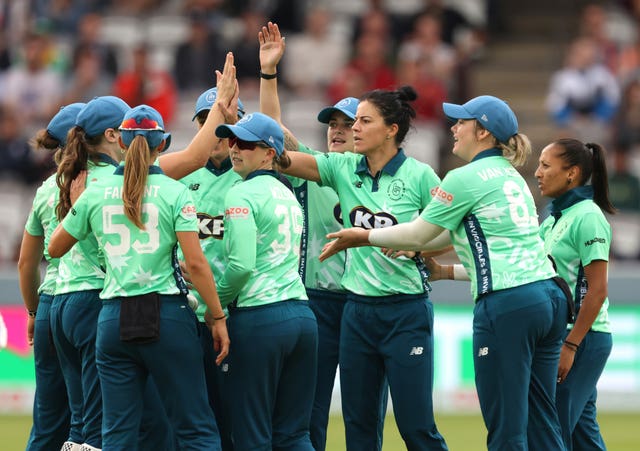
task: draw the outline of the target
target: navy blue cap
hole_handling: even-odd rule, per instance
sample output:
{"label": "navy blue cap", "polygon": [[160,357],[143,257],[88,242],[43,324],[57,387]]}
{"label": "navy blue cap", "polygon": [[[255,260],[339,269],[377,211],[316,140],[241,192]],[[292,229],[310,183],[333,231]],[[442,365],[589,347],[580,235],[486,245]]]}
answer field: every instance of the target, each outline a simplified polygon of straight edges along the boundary
{"label": "navy blue cap", "polygon": [[125,115],[119,128],[122,140],[128,147],[136,136],[143,136],[147,141],[151,149],[156,149],[164,139],[166,144],[162,150],[168,150],[171,141],[171,137],[170,133],[165,133],[163,120],[159,112],[150,106],[143,104],[130,109]]}
{"label": "navy blue cap", "polygon": [[121,123],[125,113],[130,109],[129,105],[120,98],[113,96],[101,96],[93,99],[86,104],[79,112],[76,118],[75,125],[81,127],[90,138],[101,134],[106,130],[110,128],[117,129]]}
{"label": "navy blue cap", "polygon": [[454,120],[461,119],[475,119],[496,138],[503,143],[507,143],[511,137],[518,133],[518,124],[516,116],[507,103],[496,97],[487,95],[483,95],[475,98],[462,105],[447,103],[443,103],[443,108],[445,115]]}
{"label": "navy blue cap", "polygon": [[[192,122],[196,118],[198,114],[202,111],[211,109],[217,97],[217,87],[209,89],[201,94],[198,98],[196,102],[195,108],[195,112],[192,118]],[[245,113],[243,104],[239,98],[238,101],[238,117],[241,118],[243,117]]]}
{"label": "navy blue cap", "polygon": [[320,111],[317,117],[318,121],[324,123],[329,123],[332,115],[334,112],[338,111],[343,113],[351,119],[355,119],[357,108],[359,101],[357,98],[351,97],[347,97],[337,102],[334,106],[325,108]]}
{"label": "navy blue cap", "polygon": [[278,156],[282,155],[284,148],[284,134],[279,124],[272,118],[262,113],[252,113],[246,115],[234,125],[219,125],[216,129],[215,133],[217,137],[222,138],[236,137],[243,141],[252,142],[257,142],[261,141],[274,148]]}
{"label": "navy blue cap", "polygon": [[79,103],[74,103],[61,107],[60,111],[53,117],[47,126],[47,133],[61,143],[60,146],[65,147],[68,131],[75,126],[77,116],[80,111],[86,104],[78,102]]}

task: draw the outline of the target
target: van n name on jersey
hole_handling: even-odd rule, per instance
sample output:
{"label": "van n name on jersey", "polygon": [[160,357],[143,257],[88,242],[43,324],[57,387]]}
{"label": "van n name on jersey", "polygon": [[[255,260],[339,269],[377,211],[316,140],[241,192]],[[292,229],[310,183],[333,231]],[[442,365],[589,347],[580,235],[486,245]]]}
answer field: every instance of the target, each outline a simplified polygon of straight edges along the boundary
{"label": "van n name on jersey", "polygon": [[[105,187],[104,194],[104,199],[117,199],[122,198],[122,187],[113,186]],[[150,185],[145,188],[144,195],[146,197],[158,197],[159,187],[158,185]]]}
{"label": "van n name on jersey", "polygon": [[507,167],[503,168],[486,168],[482,170],[477,172],[477,175],[484,181],[495,178],[500,177],[510,176],[514,176],[518,174],[517,170],[514,168],[510,168]]}

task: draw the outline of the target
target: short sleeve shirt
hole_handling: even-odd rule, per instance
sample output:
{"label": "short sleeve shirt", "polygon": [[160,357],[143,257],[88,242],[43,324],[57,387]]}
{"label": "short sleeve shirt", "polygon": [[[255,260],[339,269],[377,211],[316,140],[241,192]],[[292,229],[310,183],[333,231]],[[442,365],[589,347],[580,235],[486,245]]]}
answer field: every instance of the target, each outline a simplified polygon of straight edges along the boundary
{"label": "short sleeve shirt", "polygon": [[303,221],[303,214],[300,206],[292,191],[276,178],[274,171],[254,171],[241,183],[235,185],[228,191],[225,202],[225,227],[224,242],[227,258],[226,270],[218,283],[218,293],[223,307],[235,301],[238,307],[249,307],[269,304],[286,300],[307,299],[305,289],[298,272],[299,255]]}
{"label": "short sleeve shirt", "polygon": [[424,220],[449,230],[455,249],[471,280],[471,291],[474,299],[493,291],[514,287],[549,278],[555,275],[551,262],[546,256],[539,234],[538,216],[533,198],[524,179],[497,148],[481,152],[469,163],[448,173],[437,190],[433,201],[421,215]]}
{"label": "short sleeve shirt", "polygon": [[[608,261],[612,235],[611,228],[602,211],[593,201],[589,195],[587,199],[580,195],[582,191],[589,191],[592,187],[582,187],[570,191],[554,201],[560,205],[561,216],[557,219],[553,216],[547,217],[541,226],[540,232],[545,244],[545,251],[553,257],[559,276],[566,280],[572,292],[576,306],[578,311],[588,287],[584,271],[585,267],[595,260]],[[609,299],[605,298],[603,305],[591,328],[592,330],[600,332],[612,332],[608,314]]]}
{"label": "short sleeve shirt", "polygon": [[[58,276],[56,286],[56,294],[61,294],[87,290],[102,289],[104,285],[105,272],[104,259],[99,249],[96,237],[90,234],[73,246],[70,251],[60,258]],[[88,171],[86,183],[86,190],[103,179],[112,175],[118,165],[115,161],[101,153],[101,160],[97,165],[91,161],[88,164]]]}
{"label": "short sleeve shirt", "polygon": [[106,276],[101,298],[106,299],[156,292],[163,294],[177,294],[185,292],[184,282],[179,274],[176,255],[177,241],[176,232],[196,232],[198,228],[195,208],[187,188],[182,184],[164,175],[158,167],[151,166],[142,203],[142,219],[145,229],[141,230],[126,217],[122,200],[123,176],[116,174],[90,187],[83,193],[62,223],[64,228],[77,239],[83,239],[92,234],[99,237],[99,245],[105,256]]}
{"label": "short sleeve shirt", "polygon": [[[198,233],[202,250],[208,261],[216,281],[220,279],[225,269],[225,260],[223,244],[224,228],[224,200],[227,193],[232,186],[242,181],[241,177],[232,169],[230,160],[226,158],[218,169],[209,160],[205,167],[193,172],[180,180],[188,189],[196,207],[198,222]],[[199,318],[203,320],[206,306],[197,291],[191,291],[199,301],[199,306],[197,312]],[[183,259],[181,250],[178,251],[179,258]]]}
{"label": "short sleeve shirt", "polygon": [[[344,227],[361,227],[367,229],[387,227],[415,219],[431,200],[431,194],[438,185],[440,180],[431,167],[412,158],[407,158],[401,148],[378,174],[371,175],[368,170],[366,157],[353,153],[329,153],[316,156],[322,186],[330,187],[338,194]],[[345,268],[342,284],[344,289],[362,296],[381,296],[403,294],[420,294],[428,291],[424,270],[418,261],[405,258],[392,259],[387,257],[377,247],[359,247],[347,250]]]}
{"label": "short sleeve shirt", "polygon": [[[342,229],[342,219],[338,196],[332,188],[320,186],[318,183],[294,177],[290,179],[294,189],[296,196],[302,207],[305,219],[303,233],[300,266],[300,273],[306,288],[319,290],[342,291],[341,280],[344,272],[345,260],[345,252],[341,252],[320,263],[318,258],[327,239],[326,234]],[[312,150],[299,143],[299,151],[311,154],[322,154]]]}
{"label": "short sleeve shirt", "polygon": [[51,259],[48,253],[47,249],[50,238],[58,223],[55,212],[55,207],[57,203],[59,190],[56,183],[56,173],[47,178],[36,192],[31,209],[25,227],[26,232],[33,236],[40,236],[44,237],[44,255],[48,263],[43,280],[38,290],[39,293],[53,295],[55,294],[56,281],[58,272],[58,265],[59,259]]}

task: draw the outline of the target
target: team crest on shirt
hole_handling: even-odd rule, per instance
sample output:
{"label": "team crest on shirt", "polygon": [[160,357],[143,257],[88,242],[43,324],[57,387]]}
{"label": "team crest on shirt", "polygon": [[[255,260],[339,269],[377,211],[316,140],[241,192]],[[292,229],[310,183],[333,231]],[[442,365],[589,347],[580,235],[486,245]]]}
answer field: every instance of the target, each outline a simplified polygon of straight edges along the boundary
{"label": "team crest on shirt", "polygon": [[398,222],[395,217],[386,212],[381,212],[375,213],[363,206],[359,206],[351,210],[349,217],[353,227],[360,227],[365,229],[369,229],[389,227],[397,224]]}
{"label": "team crest on shirt", "polygon": [[399,200],[403,197],[406,190],[405,184],[403,180],[399,179],[393,179],[389,185],[387,190],[387,194],[390,199],[395,201]]}

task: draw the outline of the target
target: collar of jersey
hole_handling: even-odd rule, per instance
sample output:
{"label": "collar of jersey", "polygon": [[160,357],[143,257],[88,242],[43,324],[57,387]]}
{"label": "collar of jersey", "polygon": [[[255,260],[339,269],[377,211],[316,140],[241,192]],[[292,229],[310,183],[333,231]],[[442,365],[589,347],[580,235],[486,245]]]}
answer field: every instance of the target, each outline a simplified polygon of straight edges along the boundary
{"label": "collar of jersey", "polygon": [[[150,165],[149,168],[149,174],[164,174],[164,173],[160,167],[156,165]],[[124,164],[120,164],[116,169],[114,173],[116,175],[124,175]]]}
{"label": "collar of jersey", "polygon": [[220,164],[220,168],[216,168],[214,164],[208,159],[205,167],[216,176],[219,176],[227,172],[232,168],[232,164],[230,158],[226,157]]}
{"label": "collar of jersey", "polygon": [[110,164],[117,167],[120,164],[108,155],[104,153],[98,153],[98,159],[100,163],[103,163]]}
{"label": "collar of jersey", "polygon": [[[386,173],[392,176],[394,176],[400,167],[404,162],[407,158],[402,148],[399,148],[397,154],[383,167],[381,171]],[[369,174],[369,169],[367,163],[366,156],[363,156],[358,163],[355,172],[357,174]]]}
{"label": "collar of jersey", "polygon": [[268,175],[272,176],[276,178],[279,178],[277,172],[273,170],[267,170],[261,169],[252,172],[248,174],[244,181],[246,181],[261,175]]}
{"label": "collar of jersey", "polygon": [[490,149],[484,150],[478,153],[471,161],[472,162],[485,158],[497,156],[503,156],[502,150],[501,150],[497,148],[492,148]]}
{"label": "collar of jersey", "polygon": [[593,199],[593,187],[589,184],[584,186],[580,186],[568,191],[552,201],[551,204],[551,214],[562,211],[581,201],[589,199]]}

